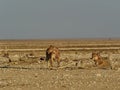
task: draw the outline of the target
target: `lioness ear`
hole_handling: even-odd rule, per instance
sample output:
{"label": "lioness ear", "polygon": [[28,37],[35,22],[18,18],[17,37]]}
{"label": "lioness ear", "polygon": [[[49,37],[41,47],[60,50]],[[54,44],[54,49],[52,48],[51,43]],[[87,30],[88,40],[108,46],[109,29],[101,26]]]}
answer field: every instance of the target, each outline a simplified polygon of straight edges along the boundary
{"label": "lioness ear", "polygon": [[100,56],[100,52],[98,52],[97,55]]}
{"label": "lioness ear", "polygon": [[54,46],[52,45],[48,46],[50,47]]}
{"label": "lioness ear", "polygon": [[96,53],[94,52],[92,52],[92,55]]}

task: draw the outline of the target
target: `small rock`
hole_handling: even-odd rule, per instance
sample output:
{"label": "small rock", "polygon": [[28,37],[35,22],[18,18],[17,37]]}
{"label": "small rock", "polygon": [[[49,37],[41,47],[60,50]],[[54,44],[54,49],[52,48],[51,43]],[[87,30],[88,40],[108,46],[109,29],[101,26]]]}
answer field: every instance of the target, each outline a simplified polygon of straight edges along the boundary
{"label": "small rock", "polygon": [[101,77],[103,75],[99,74],[96,74],[97,77]]}
{"label": "small rock", "polygon": [[34,77],[38,77],[38,73],[33,74],[36,76]]}

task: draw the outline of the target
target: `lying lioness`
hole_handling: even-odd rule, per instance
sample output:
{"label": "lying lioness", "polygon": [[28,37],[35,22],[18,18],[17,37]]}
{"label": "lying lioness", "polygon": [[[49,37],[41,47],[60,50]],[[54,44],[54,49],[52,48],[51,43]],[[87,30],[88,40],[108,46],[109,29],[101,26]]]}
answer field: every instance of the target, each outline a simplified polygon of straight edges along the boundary
{"label": "lying lioness", "polygon": [[96,52],[92,53],[92,58],[90,59],[93,59],[95,63],[95,67],[96,66],[99,68],[105,68],[103,69],[111,68],[112,69],[111,65],[107,60],[103,60],[101,56],[100,57],[100,53],[94,53]]}

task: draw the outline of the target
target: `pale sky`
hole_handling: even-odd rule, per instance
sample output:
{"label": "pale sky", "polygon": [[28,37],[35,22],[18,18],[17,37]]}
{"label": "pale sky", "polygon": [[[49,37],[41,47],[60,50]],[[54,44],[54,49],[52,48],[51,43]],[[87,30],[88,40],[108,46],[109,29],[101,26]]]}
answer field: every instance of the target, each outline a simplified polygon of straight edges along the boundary
{"label": "pale sky", "polygon": [[37,39],[58,38],[94,38],[99,37],[103,38],[120,37],[120,0],[0,0],[0,39]]}

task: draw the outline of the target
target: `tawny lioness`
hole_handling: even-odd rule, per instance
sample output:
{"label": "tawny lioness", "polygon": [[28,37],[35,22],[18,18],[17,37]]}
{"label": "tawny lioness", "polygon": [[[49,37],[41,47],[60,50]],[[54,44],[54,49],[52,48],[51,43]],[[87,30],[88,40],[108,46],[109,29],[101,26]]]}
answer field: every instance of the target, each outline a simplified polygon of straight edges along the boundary
{"label": "tawny lioness", "polygon": [[103,60],[101,56],[100,57],[100,53],[94,53],[96,52],[92,53],[92,58],[90,59],[93,59],[95,63],[95,67],[96,66],[99,68],[105,68],[103,69],[111,68],[112,69],[110,62],[106,61],[108,60]]}
{"label": "tawny lioness", "polygon": [[46,61],[48,62],[49,60],[50,64],[50,67],[53,67],[53,61],[57,61],[58,67],[60,66],[60,50],[56,47],[52,45],[51,45],[47,48],[46,53]]}

